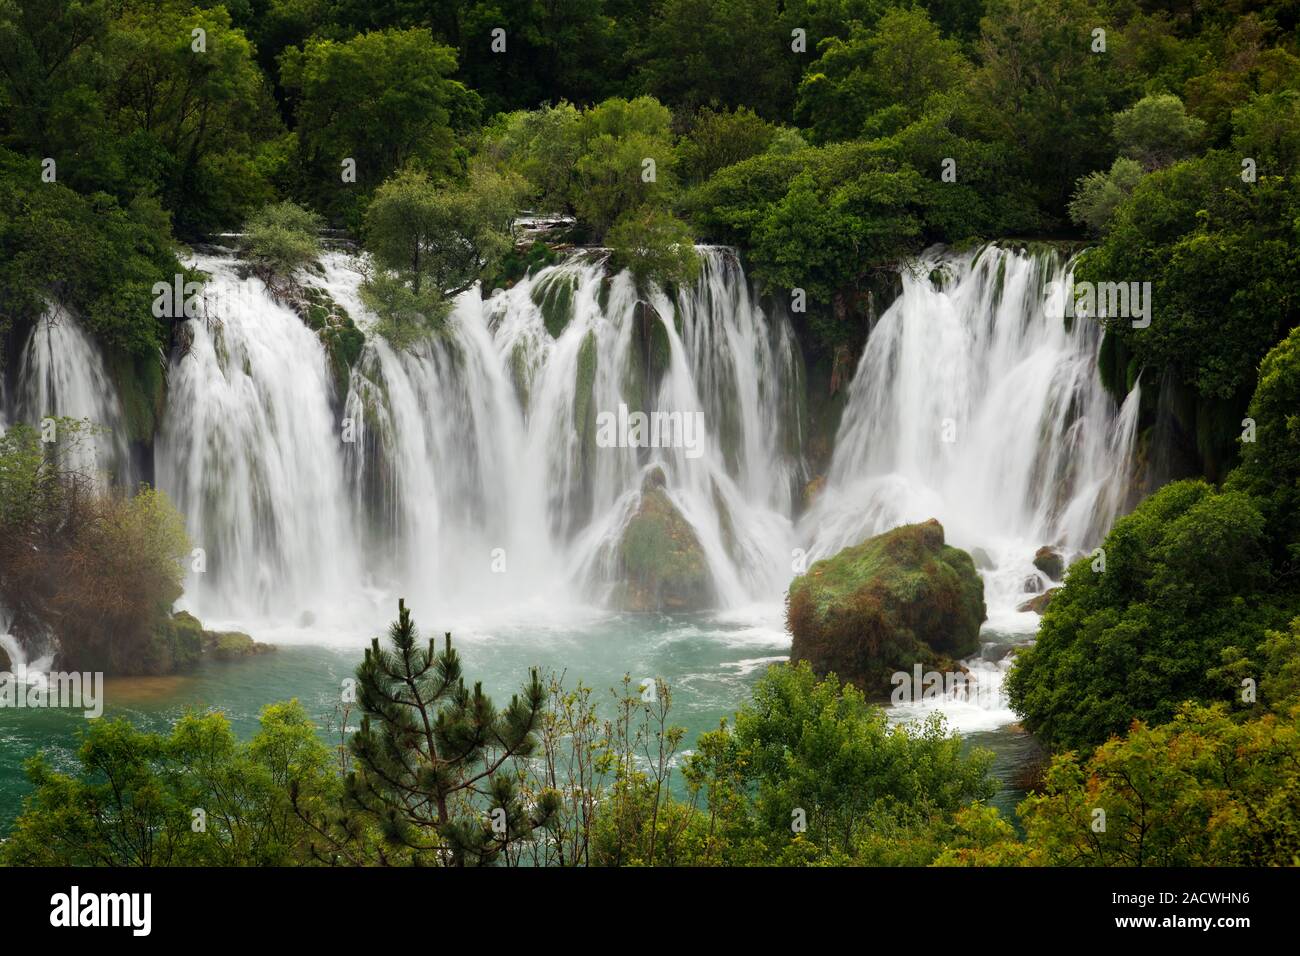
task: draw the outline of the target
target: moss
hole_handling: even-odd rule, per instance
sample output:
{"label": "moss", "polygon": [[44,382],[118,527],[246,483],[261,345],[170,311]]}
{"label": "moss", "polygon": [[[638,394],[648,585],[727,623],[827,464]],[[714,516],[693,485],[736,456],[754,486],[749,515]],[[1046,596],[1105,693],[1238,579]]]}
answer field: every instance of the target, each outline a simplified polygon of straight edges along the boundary
{"label": "moss", "polygon": [[216,632],[204,631],[202,635],[202,649],[205,656],[218,661],[228,661],[270,652],[276,650],[272,645],[256,642],[249,635],[239,632]]}
{"label": "moss", "polygon": [[133,355],[114,350],[107,352],[107,365],[117,391],[123,412],[127,441],[151,443],[165,407],[166,378],[163,366],[159,356]]}
{"label": "moss", "polygon": [[591,485],[593,456],[597,453],[596,442],[596,431],[595,382],[598,364],[596,337],[594,332],[588,332],[583,340],[578,353],[573,408],[573,426],[576,432],[579,480],[583,495],[589,494]]}
{"label": "moss", "polygon": [[187,612],[182,611],[161,620],[155,629],[132,673],[152,676],[170,674],[191,669],[199,662],[202,653],[203,633],[201,624],[195,617]]}
{"label": "moss", "polygon": [[543,240],[537,240],[526,250],[511,250],[501,260],[495,272],[485,277],[482,286],[483,290],[488,293],[496,289],[507,288],[531,273],[551,265],[557,261],[559,255]]}
{"label": "moss", "polygon": [[570,272],[554,272],[549,274],[531,290],[531,298],[541,312],[546,329],[553,338],[558,338],[572,317],[574,298],[577,286],[577,276]]}
{"label": "moss", "polygon": [[808,660],[819,674],[833,672],[871,694],[887,694],[892,673],[911,670],[914,664],[944,670],[961,669],[956,660],[974,653],[979,647],[979,627],[985,617],[982,582],[968,553],[944,544],[943,527],[933,520],[924,523],[899,527],[816,563],[792,583],[788,596],[787,621],[793,637],[791,660]]}
{"label": "moss", "polygon": [[326,289],[315,286],[295,286],[293,290],[284,292],[291,300],[292,306],[305,324],[316,332],[326,351],[332,377],[338,397],[346,395],[350,381],[350,371],[360,356],[365,344],[365,335],[355,324],[346,309],[333,300]]}
{"label": "moss", "polygon": [[578,354],[574,401],[574,423],[586,448],[585,438],[590,437],[590,429],[594,429],[593,399],[598,357],[595,333],[589,331],[581,346]]}
{"label": "moss", "polygon": [[517,341],[512,350],[510,358],[511,376],[520,405],[523,409],[528,407],[531,382],[528,359],[528,349],[522,341]]}
{"label": "moss", "polygon": [[714,596],[711,575],[696,533],[672,503],[662,486],[662,472],[655,471],[644,483],[638,510],[626,527],[618,550],[623,580],[615,601],[621,609],[635,611],[678,610],[695,610],[711,606]]}

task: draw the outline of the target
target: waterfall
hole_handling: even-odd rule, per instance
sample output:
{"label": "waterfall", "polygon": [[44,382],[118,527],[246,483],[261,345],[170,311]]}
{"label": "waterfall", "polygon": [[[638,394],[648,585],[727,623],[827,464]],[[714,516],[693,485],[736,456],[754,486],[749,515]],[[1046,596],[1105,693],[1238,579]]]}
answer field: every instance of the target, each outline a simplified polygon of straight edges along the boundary
{"label": "waterfall", "polygon": [[1053,251],[1030,256],[990,244],[973,255],[933,252],[902,274],[902,293],[873,328],[849,391],[825,489],[801,525],[813,560],[902,523],[939,518],[952,545],[986,552],[986,596],[991,625],[1033,630],[1038,617],[1014,610],[1025,598],[1024,582],[1038,574],[1031,561],[1039,546],[1053,546],[1069,559],[1096,546],[1126,501],[1140,394],[1136,387],[1119,409],[1102,385],[1096,368],[1102,330],[1093,320],[1077,319],[1069,326],[1053,311],[1048,290],[1068,278],[1071,263]]}
{"label": "waterfall", "polygon": [[[483,298],[476,289],[459,297],[435,334],[398,350],[371,327],[345,395],[334,394],[323,347],[315,334],[227,256],[200,257],[194,265],[208,273],[206,318],[189,320],[171,369],[168,411],[155,449],[158,483],[176,500],[207,565],[188,580],[185,604],[216,620],[339,625],[387,608],[394,596],[469,612],[520,610],[531,615],[604,601],[618,574],[617,546],[650,474],[661,473],[665,493],[698,538],[722,607],[778,596],[788,577],[794,499],[804,474],[797,431],[801,372],[788,316],[764,311],[731,250],[702,247],[700,279],[681,291],[637,287],[629,275],[607,276],[603,253],[582,253]],[[647,412],[703,413],[702,447],[595,447],[591,422],[622,405]],[[357,264],[341,252],[323,258],[323,275],[308,276],[367,329],[374,321],[361,304]]]}
{"label": "waterfall", "polygon": [[[850,389],[825,487],[807,514],[795,511],[807,474],[799,423],[805,381],[789,316],[757,294],[732,250],[701,246],[699,279],[680,289],[638,286],[628,273],[608,276],[603,252],[581,251],[485,298],[475,289],[459,297],[435,333],[399,350],[378,332],[360,297],[361,270],[353,257],[332,251],[304,281],[325,290],[368,334],[345,389],[336,388],[322,340],[226,255],[201,256],[195,265],[209,273],[207,318],[189,320],[171,365],[168,411],[155,447],[158,480],[184,513],[207,567],[190,575],[185,602],[202,616],[328,631],[381,620],[396,596],[466,614],[542,616],[607,603],[619,577],[619,543],[650,482],[661,489],[698,541],[720,609],[777,604],[790,580],[795,548],[817,559],[902,522],[938,517],[955,545],[987,551],[986,586],[991,619],[1025,631],[1037,618],[1017,612],[1037,547],[1051,544],[1070,558],[1095,546],[1126,501],[1138,393],[1117,409],[1095,372],[1100,333],[1093,321],[1051,319],[1044,306],[1044,287],[1067,276],[1071,264],[1053,253],[1031,256],[990,245],[975,253],[932,252],[902,276],[902,293],[873,328]],[[595,423],[622,410],[698,415],[705,425],[699,447],[603,447]]]}
{"label": "waterfall", "polygon": [[39,427],[45,418],[67,418],[90,422],[97,434],[81,437],[70,464],[89,476],[130,484],[130,463],[124,416],[116,391],[99,350],[73,313],[61,305],[51,304],[33,327],[20,355],[13,418]]}
{"label": "waterfall", "polygon": [[194,265],[209,274],[202,317],[185,321],[182,347],[171,358],[168,407],[155,448],[156,479],[186,518],[197,551],[186,584],[185,604],[210,617],[312,623],[318,615],[335,611],[362,583],[343,466],[340,426],[332,411],[333,385],[321,342],[292,310],[274,301],[257,278],[241,278],[232,259],[200,255]]}

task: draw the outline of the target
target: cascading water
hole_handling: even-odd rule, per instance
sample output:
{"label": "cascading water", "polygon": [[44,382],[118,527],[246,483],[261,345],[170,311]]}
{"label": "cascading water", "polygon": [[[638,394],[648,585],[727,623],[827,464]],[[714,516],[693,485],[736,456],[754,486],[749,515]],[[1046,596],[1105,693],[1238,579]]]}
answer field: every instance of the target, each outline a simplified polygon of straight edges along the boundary
{"label": "cascading water", "polygon": [[[788,317],[762,308],[732,251],[703,247],[700,279],[676,293],[637,288],[630,275],[607,276],[602,253],[581,252],[483,300],[475,290],[459,298],[437,334],[401,350],[376,331],[359,298],[360,273],[351,257],[331,252],[308,282],[326,289],[370,333],[344,394],[338,394],[321,340],[229,257],[205,256],[195,263],[210,274],[208,316],[186,322],[188,346],[172,357],[168,413],[156,445],[158,481],[184,512],[207,567],[188,581],[185,602],[207,620],[240,622],[275,636],[368,633],[388,616],[397,595],[445,616],[534,621],[608,601],[620,574],[620,540],[652,478],[698,538],[722,610],[758,605],[780,641],[779,603],[790,578],[792,549],[802,546],[814,560],[903,522],[938,517],[954,545],[987,552],[986,590],[991,630],[1031,632],[1038,617],[1018,611],[1036,548],[1047,543],[1071,557],[1095,545],[1125,502],[1137,408],[1136,391],[1118,410],[1097,379],[1097,324],[1049,318],[1043,289],[1069,272],[1067,261],[989,246],[974,254],[933,253],[902,276],[902,293],[874,327],[851,387],[826,484],[812,509],[796,520],[794,501],[807,477],[799,435],[802,367]],[[699,446],[632,447],[598,442],[596,422],[622,405],[633,411],[701,414],[705,425]],[[1001,663],[976,667],[1000,676]]]}
{"label": "cascading water", "polygon": [[[791,505],[802,468],[797,451],[798,355],[788,321],[760,309],[732,252],[701,249],[702,277],[673,299],[656,287],[640,297],[629,275],[606,278],[602,255],[586,254],[532,276],[484,301],[474,291],[459,297],[439,333],[400,351],[372,331],[345,396],[332,395],[327,360],[319,340],[255,278],[241,279],[232,259],[204,256],[195,264],[210,274],[208,316],[186,322],[189,346],[172,360],[169,409],[156,449],[158,482],[177,502],[208,565],[188,582],[186,602],[215,620],[334,621],[346,625],[370,616],[394,594],[463,611],[558,608],[603,600],[617,572],[617,543],[637,504],[645,475],[662,470],[665,492],[697,534],[724,607],[773,596],[784,586],[792,538]],[[685,448],[594,447],[590,422],[622,404],[641,409],[705,414],[704,443],[695,455]],[[343,254],[330,254],[316,283],[367,325],[357,292],[360,275]],[[551,333],[542,304],[556,302]]]}
{"label": "cascading water", "polygon": [[[1027,597],[1025,583],[1041,588],[1048,583],[1032,563],[1036,549],[1048,544],[1070,559],[1096,545],[1126,502],[1140,395],[1136,388],[1118,409],[1096,373],[1101,334],[1097,323],[1078,318],[1067,328],[1048,292],[1069,279],[1070,263],[1054,252],[1031,256],[988,245],[975,255],[931,254],[902,274],[903,290],[872,331],[849,392],[825,489],[801,524],[812,561],[899,524],[938,518],[951,545],[982,551],[989,631],[1028,633],[1036,629],[1038,615],[1016,609]],[[1011,721],[1013,716],[996,694],[985,694],[969,716],[974,724]],[[973,664],[978,678],[1000,684],[1006,660]]]}
{"label": "cascading water", "polygon": [[72,313],[62,306],[51,305],[32,329],[20,357],[12,418],[38,426],[45,419],[65,418],[91,422],[97,433],[79,438],[71,464],[82,472],[105,481],[112,479],[124,484],[130,484],[130,466],[124,417],[118,395],[99,350]]}
{"label": "cascading water", "polygon": [[359,560],[342,469],[344,457],[339,425],[331,410],[333,385],[321,343],[292,310],[275,302],[258,279],[240,277],[230,259],[203,255],[194,264],[211,276],[205,290],[204,317],[185,322],[187,345],[172,358],[168,408],[155,449],[157,481],[186,517],[190,535],[199,550],[185,587],[187,604],[216,619],[311,621],[317,610],[335,610],[338,602],[327,597],[356,591],[360,583]]}
{"label": "cascading water", "polygon": [[[616,570],[616,544],[639,499],[642,476],[656,467],[665,472],[667,493],[699,537],[723,603],[739,603],[779,585],[774,557],[788,547],[791,485],[796,466],[777,443],[794,402],[795,352],[788,322],[771,322],[754,303],[733,255],[723,249],[705,249],[700,281],[672,301],[660,289],[649,290],[646,309],[627,274],[607,281],[601,256],[587,255],[539,272],[483,303],[471,294],[459,299],[442,336],[401,353],[375,338],[359,365],[345,413],[361,430],[350,456],[350,476],[359,500],[377,502],[381,539],[396,541],[396,576],[412,592],[470,604],[599,600]],[[621,403],[648,411],[704,412],[706,441],[698,459],[682,448],[593,448],[590,424],[601,411],[614,412]],[[642,336],[662,343],[662,354],[644,354]],[[735,413],[737,393],[746,397],[743,417]],[[552,306],[554,323],[551,335],[543,306]]]}

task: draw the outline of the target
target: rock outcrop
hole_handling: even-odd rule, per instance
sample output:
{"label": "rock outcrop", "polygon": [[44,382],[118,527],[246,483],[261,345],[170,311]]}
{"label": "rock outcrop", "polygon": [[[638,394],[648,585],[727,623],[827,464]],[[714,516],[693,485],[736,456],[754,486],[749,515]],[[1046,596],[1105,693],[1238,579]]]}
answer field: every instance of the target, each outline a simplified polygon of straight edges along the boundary
{"label": "rock outcrop", "polygon": [[625,530],[619,545],[619,560],[622,581],[616,590],[613,604],[621,610],[634,611],[696,610],[712,606],[715,598],[712,576],[697,536],[691,526],[679,512],[665,491],[663,472],[656,468],[645,479],[638,508]]}
{"label": "rock outcrop", "polygon": [[819,675],[832,672],[872,695],[887,695],[894,672],[911,670],[918,662],[928,669],[959,670],[957,660],[979,651],[979,628],[986,616],[982,581],[968,553],[944,544],[944,528],[934,519],[920,524],[901,526],[818,562],[791,584],[787,604],[787,622],[793,637],[791,660],[808,660]]}
{"label": "rock outcrop", "polygon": [[1033,561],[1034,566],[1053,581],[1059,581],[1063,579],[1065,570],[1065,562],[1060,553],[1048,546],[1042,546],[1035,554]]}

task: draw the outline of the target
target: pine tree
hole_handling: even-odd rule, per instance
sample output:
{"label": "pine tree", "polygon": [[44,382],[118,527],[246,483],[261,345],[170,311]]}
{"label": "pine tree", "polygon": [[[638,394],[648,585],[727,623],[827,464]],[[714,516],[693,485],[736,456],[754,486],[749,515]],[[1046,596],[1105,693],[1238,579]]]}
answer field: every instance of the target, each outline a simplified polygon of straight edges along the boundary
{"label": "pine tree", "polygon": [[559,809],[559,794],[544,790],[530,806],[521,799],[517,785],[521,763],[533,753],[546,693],[536,669],[509,705],[499,712],[477,682],[471,691],[465,686],[460,660],[447,633],[441,652],[431,640],[422,647],[409,611],[401,600],[398,619],[390,626],[386,648],[375,638],[357,672],[357,701],[363,715],[361,726],[348,743],[357,769],[346,778],[341,815],[311,822],[324,844],[313,847],[317,858],[327,862],[407,862],[417,865],[488,865],[510,859],[509,849],[552,823]]}

